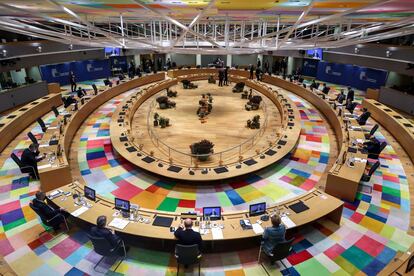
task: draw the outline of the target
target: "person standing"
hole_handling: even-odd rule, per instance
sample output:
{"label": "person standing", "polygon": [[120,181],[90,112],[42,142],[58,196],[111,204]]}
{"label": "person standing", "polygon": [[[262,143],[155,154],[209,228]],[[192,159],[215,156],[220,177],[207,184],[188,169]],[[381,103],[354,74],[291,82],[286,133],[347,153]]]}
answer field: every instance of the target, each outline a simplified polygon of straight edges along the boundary
{"label": "person standing", "polygon": [[268,73],[269,74],[270,73],[269,68],[269,63],[266,61],[265,60],[264,67],[264,71],[265,69],[264,73]]}
{"label": "person standing", "polygon": [[76,91],[76,86],[77,88],[75,73],[74,75],[73,71],[70,71],[69,78],[69,79],[71,86],[71,91],[74,92]]}
{"label": "person standing", "polygon": [[261,60],[259,59],[257,59],[257,68],[261,68]]}
{"label": "person standing", "polygon": [[348,101],[349,99],[352,103],[354,100],[354,90],[350,87],[348,87],[348,91],[346,100]]}
{"label": "person standing", "polygon": [[252,65],[250,65],[250,75],[249,79],[253,79],[254,77],[254,66]]}
{"label": "person standing", "polygon": [[227,87],[228,83],[228,74],[229,66],[226,66],[224,72],[224,85],[226,85]]}
{"label": "person standing", "polygon": [[223,68],[219,68],[219,81],[218,85],[219,87],[223,86],[224,74],[224,70]]}

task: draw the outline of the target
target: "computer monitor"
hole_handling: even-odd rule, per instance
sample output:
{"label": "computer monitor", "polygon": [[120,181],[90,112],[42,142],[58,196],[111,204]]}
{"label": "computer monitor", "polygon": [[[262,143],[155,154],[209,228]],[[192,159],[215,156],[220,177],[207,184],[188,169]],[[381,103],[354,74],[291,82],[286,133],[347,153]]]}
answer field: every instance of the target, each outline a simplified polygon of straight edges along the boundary
{"label": "computer monitor", "polygon": [[84,186],[84,196],[90,200],[95,201],[96,199],[96,194],[95,190],[87,186]]}
{"label": "computer monitor", "polygon": [[204,207],[203,210],[203,217],[205,218],[209,217],[211,221],[212,220],[217,220],[221,218],[221,207]]}
{"label": "computer monitor", "polygon": [[115,209],[125,212],[129,212],[130,210],[130,202],[128,200],[124,200],[119,198],[115,198]]}
{"label": "computer monitor", "polygon": [[253,204],[249,206],[249,216],[256,216],[264,214],[266,211],[266,202],[262,202],[262,203]]}
{"label": "computer monitor", "polygon": [[310,49],[306,51],[306,56],[310,58],[322,60],[323,58],[323,50],[321,48],[317,48],[315,49]]}

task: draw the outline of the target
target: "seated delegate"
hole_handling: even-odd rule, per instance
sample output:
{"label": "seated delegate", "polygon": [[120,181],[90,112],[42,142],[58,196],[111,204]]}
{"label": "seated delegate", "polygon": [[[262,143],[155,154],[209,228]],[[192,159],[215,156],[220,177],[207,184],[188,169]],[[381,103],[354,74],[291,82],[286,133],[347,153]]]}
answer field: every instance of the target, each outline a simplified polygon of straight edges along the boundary
{"label": "seated delegate", "polygon": [[381,150],[381,145],[379,141],[374,137],[376,136],[371,136],[370,139],[362,144],[363,150],[370,154],[379,154]]}
{"label": "seated delegate", "polygon": [[[115,234],[114,230],[113,230],[106,228],[107,221],[107,217],[103,215],[102,215],[97,218],[96,225],[91,228],[90,233],[93,236],[99,238],[103,238],[109,242],[113,248],[114,248],[118,247],[119,253],[123,255],[122,240],[119,236]],[[129,247],[125,247],[125,251],[128,251]]]}
{"label": "seated delegate", "polygon": [[202,247],[202,239],[200,233],[196,232],[192,229],[193,224],[192,220],[188,218],[184,221],[184,225],[180,225],[174,233],[174,235],[177,239],[178,240],[177,244],[186,245],[192,245],[197,244],[200,251],[201,251]]}
{"label": "seated delegate", "polygon": [[24,150],[21,156],[21,162],[22,162],[24,166],[28,166],[33,167],[34,171],[30,173],[30,177],[31,177],[36,180],[40,179],[39,178],[39,175],[37,165],[37,163],[44,159],[46,156],[46,154],[43,154],[43,155],[39,157],[40,153],[38,149],[40,145],[32,143],[28,148]]}
{"label": "seated delegate", "polygon": [[87,95],[86,91],[80,87],[78,87],[77,93],[77,97],[80,98],[81,98]]}
{"label": "seated delegate", "polygon": [[340,94],[338,94],[334,100],[338,102],[339,104],[343,104],[344,101],[346,97],[342,88]]}
{"label": "seated delegate", "polygon": [[272,254],[273,248],[279,243],[285,241],[285,237],[286,229],[285,225],[281,223],[281,218],[277,215],[273,215],[271,218],[272,227],[267,227],[264,231],[262,239],[262,248],[264,252],[268,255]]}
{"label": "seated delegate", "polygon": [[71,95],[67,97],[65,98],[66,97],[62,97],[62,100],[64,104],[64,108],[66,108],[70,106],[72,104],[77,103],[76,99],[72,96]]}
{"label": "seated delegate", "polygon": [[51,220],[50,223],[54,230],[56,231],[60,229],[60,228],[64,222],[64,216],[68,214],[64,212],[64,208],[56,209],[49,205],[45,202],[46,196],[44,192],[38,191],[35,196],[35,197],[32,202],[33,206],[37,209],[38,209],[40,213],[39,215],[44,216],[47,220]]}

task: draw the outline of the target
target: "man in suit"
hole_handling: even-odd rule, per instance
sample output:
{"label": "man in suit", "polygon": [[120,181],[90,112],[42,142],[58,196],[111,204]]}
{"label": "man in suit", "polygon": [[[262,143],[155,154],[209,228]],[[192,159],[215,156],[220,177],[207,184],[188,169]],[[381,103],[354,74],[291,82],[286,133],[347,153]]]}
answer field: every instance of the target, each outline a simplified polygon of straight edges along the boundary
{"label": "man in suit", "polygon": [[350,87],[348,87],[348,91],[346,100],[348,101],[349,99],[352,103],[354,100],[354,90]]}
{"label": "man in suit", "polygon": [[192,229],[193,224],[192,220],[188,218],[184,221],[184,225],[180,225],[174,233],[174,234],[178,241],[177,244],[186,245],[192,245],[197,244],[200,251],[201,251],[202,245],[202,239],[200,233],[196,232]]}
{"label": "man in suit", "polygon": [[229,66],[226,66],[224,70],[224,85],[226,85],[227,87],[228,83],[228,74]]}
{"label": "man in suit", "polygon": [[379,141],[374,137],[376,136],[371,136],[369,140],[369,141],[363,143],[363,151],[368,153],[369,154],[379,154],[381,150],[381,145]]}
{"label": "man in suit", "polygon": [[37,165],[38,162],[42,160],[47,156],[44,153],[41,157],[37,157],[39,156],[39,151],[38,149],[39,145],[37,144],[32,143],[29,147],[23,151],[21,158],[21,162],[22,162],[24,166],[30,166],[34,168],[34,172],[31,172],[30,175],[33,179],[37,180],[39,179],[39,175]]}
{"label": "man in suit", "polygon": [[330,88],[331,87],[326,86],[326,83],[323,84],[322,93],[325,93],[323,94],[328,95]]}
{"label": "man in suit", "polygon": [[317,84],[315,80],[312,80],[312,82],[310,86],[311,90],[316,89],[320,86]]}
{"label": "man in suit", "polygon": [[76,91],[76,78],[74,73],[72,72],[74,71],[70,71],[69,78],[69,79],[71,86],[71,91],[74,92]]}
{"label": "man in suit", "polygon": [[87,94],[85,90],[80,87],[78,87],[77,94],[77,96],[79,99],[85,96],[87,95],[85,94]]}
{"label": "man in suit", "polygon": [[340,94],[339,93],[335,99],[335,101],[336,101],[341,105],[342,105],[344,100],[345,100],[345,95],[343,89],[341,89]]}
{"label": "man in suit", "polygon": [[[91,228],[90,232],[91,236],[97,237],[99,238],[103,238],[109,242],[114,248],[118,246],[119,254],[123,255],[123,245],[122,240],[119,236],[115,234],[115,231],[110,229],[106,228],[107,221],[107,217],[103,215],[102,215],[97,218],[96,225]],[[129,246],[125,246],[125,251],[129,250]]]}
{"label": "man in suit", "polygon": [[54,219],[50,221],[51,225],[56,232],[64,222],[64,216],[68,214],[66,213],[65,213],[63,208],[57,209],[56,209],[49,205],[45,202],[46,196],[44,192],[38,191],[35,196],[35,197],[32,202],[33,206],[39,210],[40,214],[46,218],[48,220],[54,218]]}
{"label": "man in suit", "polygon": [[250,72],[249,79],[253,79],[254,78],[253,73],[254,75],[254,66],[252,65],[250,65]]}

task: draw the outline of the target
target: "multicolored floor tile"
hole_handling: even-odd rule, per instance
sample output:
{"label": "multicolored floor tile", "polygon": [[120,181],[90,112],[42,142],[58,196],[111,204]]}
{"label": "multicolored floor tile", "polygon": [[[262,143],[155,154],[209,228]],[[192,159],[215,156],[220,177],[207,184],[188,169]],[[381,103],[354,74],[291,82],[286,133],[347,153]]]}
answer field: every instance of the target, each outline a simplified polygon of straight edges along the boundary
{"label": "multicolored floor tile", "polygon": [[[392,146],[388,145],[380,156],[381,165],[369,182],[362,182],[356,201],[345,203],[341,225],[336,225],[328,220],[321,220],[305,227],[296,233],[292,254],[283,261],[287,269],[280,264],[272,266],[266,261],[261,265],[257,263],[258,247],[243,250],[203,255],[202,266],[202,275],[266,275],[266,271],[271,275],[289,274],[294,275],[375,275],[391,261],[399,251],[405,251],[414,243],[414,238],[407,234],[410,211],[408,182],[402,164]],[[303,122],[300,142],[295,152],[281,163],[239,181],[201,187],[189,187],[180,183],[170,182],[144,173],[115,155],[108,139],[109,117],[115,106],[123,97],[117,98],[103,106],[89,118],[80,143],[81,149],[78,155],[79,167],[85,180],[101,194],[109,198],[120,196],[156,209],[172,211],[193,210],[212,203],[221,204],[227,210],[246,208],[247,204],[261,200],[271,203],[293,196],[313,187],[318,181],[326,167],[329,150],[329,140],[327,131],[318,112],[307,102],[293,95],[289,95],[300,110]],[[116,265],[113,259],[104,260],[98,268],[99,273],[93,270],[94,265],[101,257],[94,252],[84,230],[72,225],[70,233],[54,237],[49,234],[38,235],[44,228],[35,214],[28,205],[39,187],[39,182],[29,180],[26,175],[21,174],[11,159],[7,159],[0,167],[0,253],[13,270],[19,275],[95,275],[99,274],[118,275],[171,275],[176,273],[173,253],[132,247],[126,258],[114,273]],[[16,138],[14,152],[18,154],[30,143],[25,135],[30,130],[40,139],[41,133],[39,126],[33,125]],[[376,134],[379,140],[386,141],[385,130],[380,129]],[[185,270],[187,275],[195,274],[198,269],[191,267]],[[55,118],[49,113],[43,119],[50,122]],[[152,196],[152,202],[147,198]]]}

